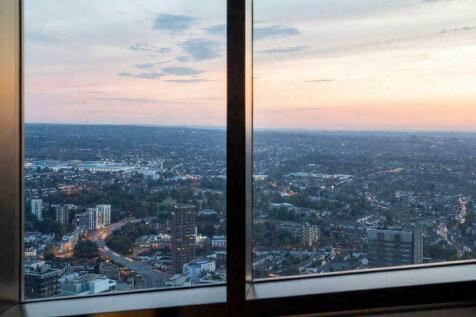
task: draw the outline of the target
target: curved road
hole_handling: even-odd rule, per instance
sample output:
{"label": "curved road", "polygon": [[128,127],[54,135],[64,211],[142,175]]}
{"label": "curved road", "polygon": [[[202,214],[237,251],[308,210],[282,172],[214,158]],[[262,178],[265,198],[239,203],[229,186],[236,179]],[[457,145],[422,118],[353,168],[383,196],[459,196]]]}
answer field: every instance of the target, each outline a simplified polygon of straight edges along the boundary
{"label": "curved road", "polygon": [[112,234],[112,232],[119,229],[127,223],[139,222],[141,220],[129,220],[116,223],[104,228],[89,232],[89,239],[96,242],[99,248],[101,255],[109,257],[114,262],[122,266],[134,271],[142,278],[144,286],[139,288],[157,288],[164,287],[165,276],[161,273],[152,269],[147,265],[139,261],[136,261],[123,255],[117,253],[109,249],[105,244],[105,239]]}

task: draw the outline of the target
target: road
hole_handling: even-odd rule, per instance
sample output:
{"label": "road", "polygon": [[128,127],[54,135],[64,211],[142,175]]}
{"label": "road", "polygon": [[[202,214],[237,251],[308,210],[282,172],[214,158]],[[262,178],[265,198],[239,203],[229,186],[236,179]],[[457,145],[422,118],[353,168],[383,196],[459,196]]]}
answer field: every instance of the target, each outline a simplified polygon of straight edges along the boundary
{"label": "road", "polygon": [[137,273],[142,279],[141,287],[137,288],[159,288],[164,286],[165,276],[161,273],[154,270],[142,262],[133,260],[133,259],[117,253],[109,249],[105,244],[105,239],[113,233],[113,231],[117,230],[127,223],[139,222],[141,219],[128,220],[115,223],[107,227],[89,232],[89,239],[96,242],[99,248],[101,255],[109,257],[112,261]]}

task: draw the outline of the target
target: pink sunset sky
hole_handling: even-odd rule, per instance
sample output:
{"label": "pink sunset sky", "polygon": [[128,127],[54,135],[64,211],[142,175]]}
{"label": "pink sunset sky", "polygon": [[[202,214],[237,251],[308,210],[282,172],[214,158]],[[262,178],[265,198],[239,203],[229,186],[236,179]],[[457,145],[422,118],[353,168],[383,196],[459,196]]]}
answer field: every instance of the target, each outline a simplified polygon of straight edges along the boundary
{"label": "pink sunset sky", "polygon": [[[255,0],[254,85],[254,125],[259,128],[294,128],[344,130],[476,130],[476,0]],[[224,126],[226,121],[226,0],[154,0],[134,1],[124,0],[94,1],[26,0],[25,8],[25,121],[39,123],[198,125]]]}

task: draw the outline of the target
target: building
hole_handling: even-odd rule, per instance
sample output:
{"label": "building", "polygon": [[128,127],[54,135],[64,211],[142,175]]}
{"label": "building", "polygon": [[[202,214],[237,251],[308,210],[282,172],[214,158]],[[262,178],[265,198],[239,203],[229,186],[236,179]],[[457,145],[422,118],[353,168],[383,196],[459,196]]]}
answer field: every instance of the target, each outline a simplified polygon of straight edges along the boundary
{"label": "building", "polygon": [[311,225],[306,223],[303,227],[302,238],[302,240],[305,245],[310,247],[317,246],[319,239],[319,227],[315,225]]}
{"label": "building", "polygon": [[189,263],[185,265],[185,269],[184,270],[186,274],[190,279],[193,283],[197,283],[199,281],[203,274],[211,272],[213,272],[216,270],[216,266],[215,261],[206,259],[202,259],[204,260],[194,260]]}
{"label": "building", "polygon": [[79,239],[79,236],[77,232],[75,232],[64,235],[59,243],[59,248],[58,253],[61,254],[65,254],[69,253],[73,251],[75,246]]}
{"label": "building", "polygon": [[43,203],[42,199],[32,199],[31,202],[31,213],[36,216],[36,218],[40,221],[44,220],[43,219]]}
{"label": "building", "polygon": [[79,213],[75,215],[74,220],[74,224],[76,227],[77,228],[84,229],[84,230],[88,229],[89,225],[89,216],[87,212],[82,212],[84,213]]}
{"label": "building", "polygon": [[37,249],[34,247],[27,247],[29,248],[25,248],[24,255],[26,257],[36,257],[37,255]]}
{"label": "building", "polygon": [[117,285],[116,281],[110,279],[105,276],[96,274],[86,274],[66,281],[61,284],[61,295],[67,296],[71,296],[92,294],[96,294],[110,291],[115,290]]}
{"label": "building", "polygon": [[168,287],[173,287],[190,286],[192,283],[191,279],[187,276],[186,276],[179,274],[175,274],[169,279],[165,281],[165,286]]}
{"label": "building", "polygon": [[39,298],[46,298],[55,296],[59,295],[60,284],[59,283],[59,277],[62,275],[63,271],[55,269],[53,269],[48,265],[46,265],[44,261],[41,261],[30,265],[25,269],[24,276],[25,294],[26,298],[30,299]]}
{"label": "building", "polygon": [[98,229],[103,227],[104,220],[103,213],[101,213],[96,209],[98,208],[88,208],[87,213],[88,211],[89,217],[89,225],[88,229],[91,230],[93,230]]}
{"label": "building", "polygon": [[75,215],[75,218],[74,223],[76,227],[85,230],[93,230],[97,229],[97,212],[95,208],[89,208],[86,212],[80,213]]}
{"label": "building", "polygon": [[111,224],[111,205],[103,204],[99,205],[97,205],[96,208],[102,221],[103,222],[99,225],[106,226],[107,226]]}
{"label": "building", "polygon": [[222,235],[218,236],[212,236],[211,243],[212,247],[215,248],[226,248],[227,242],[226,236]]}
{"label": "building", "polygon": [[89,230],[94,230],[102,228],[110,224],[111,222],[111,205],[99,205],[95,208],[88,208],[87,212],[80,213],[75,215],[75,219],[74,223],[77,228]]}
{"label": "building", "polygon": [[119,267],[110,262],[102,262],[99,266],[99,273],[103,275],[104,275],[110,279],[119,280],[120,278],[120,271]]}
{"label": "building", "polygon": [[386,230],[371,229],[367,230],[369,262],[369,267],[378,267],[393,266],[417,264],[422,263],[423,251],[423,242],[421,229],[409,230]]}
{"label": "building", "polygon": [[175,205],[172,214],[171,225],[172,255],[172,269],[174,273],[182,273],[183,271],[184,265],[192,261],[195,257],[196,225],[196,207],[192,205]]}
{"label": "building", "polygon": [[66,225],[70,223],[70,219],[69,214],[70,214],[70,210],[69,206],[65,205],[60,205],[56,206],[56,221],[64,225]]}

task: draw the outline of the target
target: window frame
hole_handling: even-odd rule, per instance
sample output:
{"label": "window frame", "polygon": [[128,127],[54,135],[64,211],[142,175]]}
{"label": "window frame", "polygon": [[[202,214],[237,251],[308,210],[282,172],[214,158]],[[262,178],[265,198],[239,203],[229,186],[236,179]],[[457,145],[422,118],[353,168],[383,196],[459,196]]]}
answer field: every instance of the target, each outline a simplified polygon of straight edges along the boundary
{"label": "window frame", "polygon": [[[1,127],[0,182],[0,253],[3,262],[0,268],[0,299],[12,305],[11,311],[29,314],[35,311],[46,311],[52,314],[64,314],[66,306],[69,313],[77,315],[121,310],[150,311],[169,313],[214,314],[233,316],[261,316],[346,311],[359,312],[408,309],[409,305],[415,307],[467,305],[476,299],[473,291],[476,284],[476,260],[448,263],[302,276],[261,280],[252,280],[252,137],[253,133],[252,114],[252,22],[252,0],[227,0],[227,213],[227,284],[129,292],[72,298],[68,297],[25,302],[23,298],[23,205],[23,159],[22,64],[22,0],[6,0],[0,2],[0,48],[0,63],[4,72],[0,82],[0,123]],[[175,298],[165,303],[154,300],[165,292]],[[359,287],[350,283],[351,279],[365,280],[367,287]],[[226,292],[226,296],[207,299],[214,291]],[[418,272],[425,272],[416,284],[412,276]],[[135,298],[140,299],[139,303],[119,305]],[[184,299],[186,295],[195,297],[196,301]],[[326,287],[338,284],[342,287]],[[89,303],[103,303],[93,306]]]}

